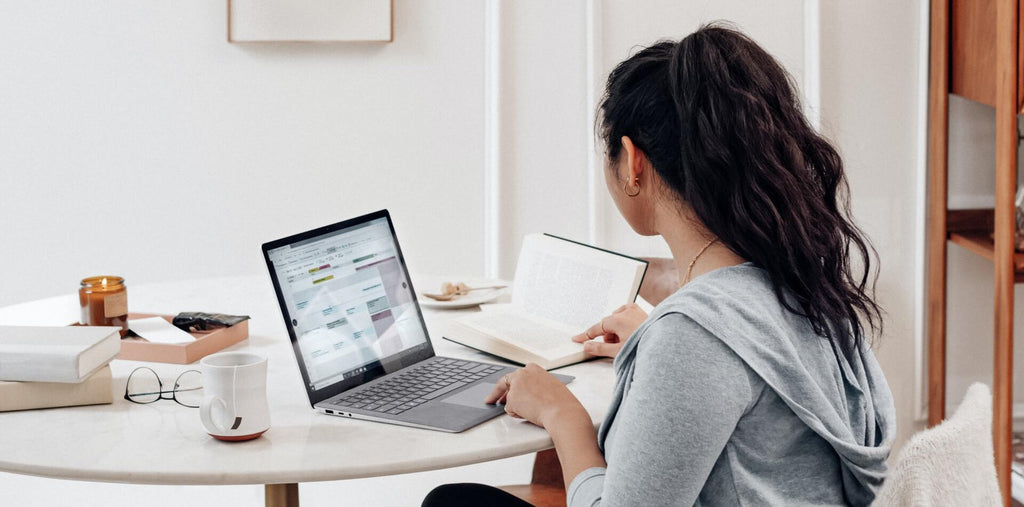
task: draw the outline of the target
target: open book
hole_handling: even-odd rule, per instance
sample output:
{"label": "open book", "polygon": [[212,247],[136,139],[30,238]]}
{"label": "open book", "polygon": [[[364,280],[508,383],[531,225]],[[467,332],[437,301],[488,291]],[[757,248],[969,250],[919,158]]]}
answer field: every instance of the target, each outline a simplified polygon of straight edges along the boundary
{"label": "open book", "polygon": [[591,357],[583,351],[583,346],[570,339],[623,305],[635,301],[648,262],[547,234],[532,234],[525,237],[516,267],[510,304],[484,305],[483,311],[454,320],[443,338],[521,364],[534,362],[547,370],[583,361]]}

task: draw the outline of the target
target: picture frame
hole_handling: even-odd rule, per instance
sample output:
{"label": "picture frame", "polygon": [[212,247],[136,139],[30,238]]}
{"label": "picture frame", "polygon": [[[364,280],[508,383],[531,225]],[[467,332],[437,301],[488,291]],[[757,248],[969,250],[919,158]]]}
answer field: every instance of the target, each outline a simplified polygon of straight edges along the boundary
{"label": "picture frame", "polygon": [[393,38],[393,0],[227,0],[227,39],[229,43],[291,42],[391,42]]}

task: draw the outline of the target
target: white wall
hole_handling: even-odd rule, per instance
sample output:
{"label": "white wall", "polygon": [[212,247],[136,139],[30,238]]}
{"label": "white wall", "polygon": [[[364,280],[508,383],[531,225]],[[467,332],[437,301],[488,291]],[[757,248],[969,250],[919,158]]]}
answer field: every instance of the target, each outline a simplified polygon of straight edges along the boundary
{"label": "white wall", "polygon": [[[659,240],[633,236],[605,196],[599,155],[589,151],[592,114],[607,72],[635,48],[665,37],[678,39],[705,21],[732,20],[779,58],[801,84],[820,65],[820,108],[825,133],[837,142],[846,160],[855,216],[876,244],[883,264],[878,295],[888,314],[878,354],[896,396],[901,441],[914,430],[920,394],[916,380],[920,259],[914,246],[922,231],[916,201],[920,187],[920,2],[820,2],[820,17],[807,18],[819,0],[749,1],[587,0],[583,2],[396,0],[393,44],[227,45],[224,0],[66,2],[0,2],[0,189],[0,258],[7,289],[0,291],[0,305],[74,291],[80,278],[95,273],[124,274],[131,285],[173,279],[262,273],[260,242],[385,206],[391,209],[411,268],[419,272],[481,274],[491,254],[499,274],[510,277],[522,233],[545,230],[640,254],[667,254]],[[38,480],[0,474],[0,490],[38,487]],[[989,308],[982,299],[957,302],[990,327]],[[81,497],[102,499],[105,486],[80,484]],[[820,27],[820,45],[806,48],[804,27]],[[527,461],[495,467],[521,480]],[[499,192],[493,202],[483,191],[488,177],[495,178]],[[328,483],[304,491],[341,491],[348,486]],[[501,230],[485,232],[485,222],[496,215]],[[958,258],[953,246],[950,264],[980,262]],[[960,334],[951,320],[951,352]],[[460,480],[458,472],[431,480]],[[211,496],[231,498],[213,487]],[[486,133],[499,134],[489,146]]]}
{"label": "white wall", "polygon": [[499,103],[501,136],[498,171],[501,191],[500,206],[499,263],[500,273],[508,278],[512,275],[523,234],[542,231],[582,239],[586,229],[586,170],[588,130],[584,124],[589,105],[585,103],[586,94],[585,23],[584,2],[552,2],[541,0],[518,0],[514,2],[496,2],[501,22],[499,44],[501,73]]}
{"label": "white wall", "polygon": [[[87,3],[43,0],[30,2],[0,1],[0,260],[4,282],[0,305],[74,291],[81,277],[98,273],[124,274],[130,287],[159,281],[263,272],[261,242],[384,207],[391,209],[411,269],[422,272],[479,274],[483,269],[482,208],[484,32],[483,4],[473,0],[395,1],[394,43],[227,45],[225,0],[115,0]],[[1,505],[253,505],[262,497],[262,487],[156,487],[59,481],[0,473]],[[531,459],[524,457],[466,469],[395,478],[302,485],[301,494],[307,505],[353,502],[366,504],[415,505],[433,485],[461,480],[528,482]]]}
{"label": "white wall", "polygon": [[454,266],[473,274],[482,271],[481,168],[483,160],[483,4],[474,1],[396,2],[394,43],[332,44],[226,44],[225,0],[144,1],[116,0],[97,3],[51,1],[0,2],[0,189],[0,254],[9,288],[0,292],[0,305],[73,291],[82,277],[103,273],[124,275],[130,286],[153,281],[262,272],[261,242],[385,207],[391,209],[412,269],[442,273]]}
{"label": "white wall", "polygon": [[823,2],[821,12],[821,63],[823,132],[836,142],[844,159],[851,192],[852,212],[878,251],[881,267],[877,285],[878,301],[885,310],[885,330],[875,349],[894,395],[899,426],[898,445],[923,426],[917,420],[922,386],[918,384],[916,345],[921,332],[920,316],[917,312],[923,294],[921,286],[923,218],[920,201],[923,184],[922,81],[927,75],[919,58],[921,34],[920,2]]}

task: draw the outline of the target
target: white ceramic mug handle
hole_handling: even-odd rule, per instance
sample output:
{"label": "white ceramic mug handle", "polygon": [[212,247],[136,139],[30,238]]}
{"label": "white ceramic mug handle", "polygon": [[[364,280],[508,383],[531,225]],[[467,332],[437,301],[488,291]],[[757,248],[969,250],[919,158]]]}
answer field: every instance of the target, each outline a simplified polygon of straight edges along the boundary
{"label": "white ceramic mug handle", "polygon": [[226,413],[228,409],[227,403],[219,397],[214,396],[204,399],[200,408],[200,415],[203,422],[208,428],[215,428],[221,433],[225,433],[229,430],[224,426],[218,423],[212,416],[212,405],[215,403],[219,404]]}

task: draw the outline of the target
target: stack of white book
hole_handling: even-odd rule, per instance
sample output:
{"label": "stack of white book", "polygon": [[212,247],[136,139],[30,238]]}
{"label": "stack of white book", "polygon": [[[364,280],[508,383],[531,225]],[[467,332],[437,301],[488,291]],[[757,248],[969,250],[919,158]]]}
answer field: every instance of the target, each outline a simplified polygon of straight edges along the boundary
{"label": "stack of white book", "polygon": [[29,409],[113,403],[112,381],[109,363],[120,351],[120,327],[82,326],[44,327],[32,326],[0,326],[0,412]]}

